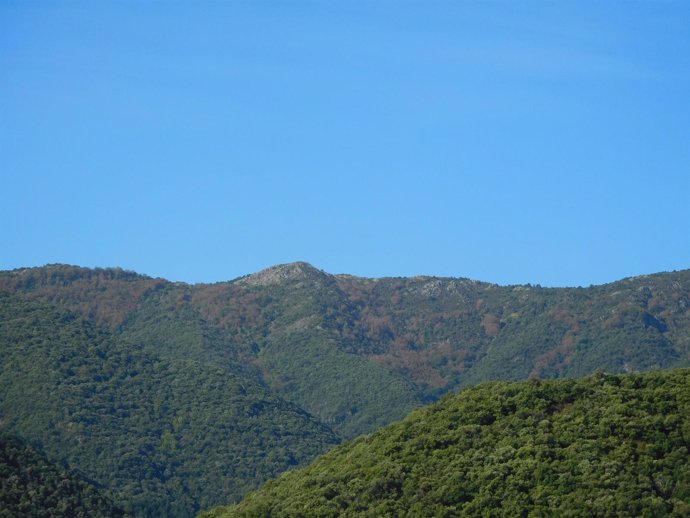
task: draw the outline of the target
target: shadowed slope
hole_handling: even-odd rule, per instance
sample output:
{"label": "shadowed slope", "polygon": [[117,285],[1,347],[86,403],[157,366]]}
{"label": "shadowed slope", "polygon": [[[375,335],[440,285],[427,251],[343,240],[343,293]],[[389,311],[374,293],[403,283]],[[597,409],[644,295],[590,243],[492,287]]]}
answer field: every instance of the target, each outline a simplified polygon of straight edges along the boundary
{"label": "shadowed slope", "polygon": [[119,509],[92,484],[56,465],[49,463],[43,455],[17,437],[0,434],[0,517],[7,518],[21,516],[27,518],[48,518],[60,516],[75,518],[110,518],[125,517],[124,512]]}
{"label": "shadowed slope", "polygon": [[72,313],[5,293],[0,295],[0,408],[3,428],[40,444],[51,460],[63,461],[108,488],[118,503],[133,513],[152,516],[189,516],[200,509],[231,498],[236,499],[266,479],[319,454],[339,441],[332,431],[299,408],[288,403],[256,383],[218,367],[187,359],[165,359],[112,337],[110,333],[81,320]]}

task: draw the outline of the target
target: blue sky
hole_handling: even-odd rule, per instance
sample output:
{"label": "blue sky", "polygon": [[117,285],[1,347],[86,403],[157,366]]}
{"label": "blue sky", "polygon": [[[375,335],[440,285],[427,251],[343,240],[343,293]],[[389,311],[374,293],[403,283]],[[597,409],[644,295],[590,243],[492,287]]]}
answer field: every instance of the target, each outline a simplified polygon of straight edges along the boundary
{"label": "blue sky", "polygon": [[175,280],[205,283],[229,279],[278,263],[305,260],[326,271],[376,277],[424,274],[551,286],[598,284],[633,275],[690,267],[690,2],[450,2],[428,1],[267,2],[74,2],[7,1],[0,3],[0,177],[4,201],[0,206],[0,270],[58,262],[91,266],[117,266]]}

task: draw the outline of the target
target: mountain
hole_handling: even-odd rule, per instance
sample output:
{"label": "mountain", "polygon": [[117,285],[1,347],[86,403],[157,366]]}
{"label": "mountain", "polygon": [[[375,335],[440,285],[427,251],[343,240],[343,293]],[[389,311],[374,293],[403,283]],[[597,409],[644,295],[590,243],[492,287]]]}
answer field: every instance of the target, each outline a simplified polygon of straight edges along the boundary
{"label": "mountain", "polygon": [[296,406],[287,402],[254,382],[214,366],[186,359],[163,358],[126,343],[70,313],[41,302],[28,301],[6,293],[0,296],[0,413],[3,428],[39,444],[51,460],[73,467],[109,489],[112,497],[130,513],[147,516],[187,516],[229,498],[235,499],[286,469],[310,459],[339,442],[334,433]]}
{"label": "mountain", "polygon": [[420,517],[463,516],[690,516],[690,369],[619,376],[599,373],[580,380],[493,382],[464,390],[433,405],[413,412],[409,417],[375,433],[354,440],[332,450],[306,468],[288,472],[245,498],[240,504],[203,513],[200,518],[335,516]]}
{"label": "mountain", "polygon": [[89,269],[60,265],[0,272],[0,289],[55,305],[108,329],[118,337],[165,357],[205,362],[252,379],[311,413],[347,439],[403,417],[413,408],[459,388],[492,379],[524,379],[528,377],[569,377],[586,375],[601,367],[609,372],[626,372],[690,365],[690,270],[637,277],[590,288],[542,288],[538,286],[503,286],[464,279],[427,277],[371,279],[327,274],[304,262],[281,265],[229,282],[195,285],[173,283],[117,269]]}
{"label": "mountain", "polygon": [[284,470],[306,463],[341,441],[372,432],[447,394],[488,380],[579,377],[601,369],[613,373],[690,366],[690,270],[637,277],[590,288],[544,288],[537,286],[504,286],[465,279],[426,277],[372,279],[330,274],[301,262],[280,265],[227,282],[191,285],[158,279],[116,268],[91,269],[59,264],[0,272],[0,428],[39,444],[49,459],[77,468],[105,487],[126,511],[145,516],[189,516],[201,509],[236,500]]}
{"label": "mountain", "polygon": [[18,437],[0,434],[0,518],[10,518],[20,516],[28,518],[48,518],[58,516],[68,516],[74,518],[106,518],[125,517],[124,512],[118,508],[91,483],[57,465],[48,462],[44,456]]}

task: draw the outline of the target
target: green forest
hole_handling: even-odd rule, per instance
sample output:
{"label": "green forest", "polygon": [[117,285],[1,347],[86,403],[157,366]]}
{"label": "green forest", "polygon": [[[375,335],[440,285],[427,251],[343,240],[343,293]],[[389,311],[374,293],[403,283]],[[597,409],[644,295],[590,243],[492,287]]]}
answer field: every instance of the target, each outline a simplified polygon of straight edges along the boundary
{"label": "green forest", "polygon": [[689,516],[690,512],[690,369],[631,375],[609,375],[598,373],[580,380],[494,382],[468,388],[379,431],[344,444],[303,469],[289,472],[246,497],[240,504],[203,513],[200,518],[263,517],[336,517],[340,516],[401,517],[627,516],[632,517]]}
{"label": "green forest", "polygon": [[0,433],[0,518],[24,517],[29,518],[51,518],[57,516],[80,518],[108,518],[125,517],[124,513],[93,484],[58,466],[51,463],[39,452],[19,438]]}
{"label": "green forest", "polygon": [[304,466],[342,442],[370,434],[447,395],[496,380],[578,379],[600,370],[610,374],[690,367],[690,271],[659,273],[586,288],[544,288],[532,285],[504,286],[465,279],[427,277],[371,279],[328,274],[306,263],[289,263],[226,282],[192,285],[153,278],[117,268],[93,269],[59,264],[0,272],[0,432],[16,435],[39,450],[51,463],[92,482],[123,511],[138,516],[192,517],[200,511],[235,502],[285,471]]}
{"label": "green forest", "polygon": [[0,354],[0,387],[3,427],[41,446],[51,459],[76,469],[108,488],[116,502],[130,513],[146,516],[189,516],[226,498],[236,498],[286,469],[317,455],[339,442],[334,433],[300,409],[247,380],[192,360],[161,359],[121,343],[67,313],[33,302],[18,301],[11,296],[0,296],[0,338],[4,346]]}

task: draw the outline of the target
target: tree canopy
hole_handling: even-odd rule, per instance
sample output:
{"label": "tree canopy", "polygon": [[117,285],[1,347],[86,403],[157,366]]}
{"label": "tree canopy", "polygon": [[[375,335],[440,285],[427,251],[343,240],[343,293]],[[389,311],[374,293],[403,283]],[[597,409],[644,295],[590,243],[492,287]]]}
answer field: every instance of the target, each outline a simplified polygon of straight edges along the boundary
{"label": "tree canopy", "polygon": [[312,517],[367,516],[373,517],[550,516],[689,516],[690,507],[690,369],[631,375],[598,374],[579,380],[495,382],[464,390],[375,433],[353,440],[320,457],[306,468],[291,471],[246,497],[240,504],[203,513],[199,518],[270,517]]}

